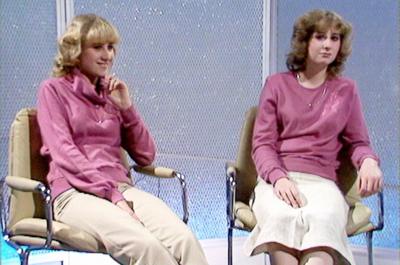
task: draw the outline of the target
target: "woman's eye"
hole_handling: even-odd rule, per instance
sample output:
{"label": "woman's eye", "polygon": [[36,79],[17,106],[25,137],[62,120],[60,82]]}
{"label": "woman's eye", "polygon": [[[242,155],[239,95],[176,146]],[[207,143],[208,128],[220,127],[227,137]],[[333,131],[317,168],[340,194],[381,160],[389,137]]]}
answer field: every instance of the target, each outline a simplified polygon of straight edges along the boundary
{"label": "woman's eye", "polygon": [[340,37],[335,35],[336,36],[332,36],[331,39],[331,40],[335,41],[339,41],[340,39]]}
{"label": "woman's eye", "polygon": [[108,46],[107,44],[107,49],[110,50],[114,50],[114,45],[113,44],[109,44]]}
{"label": "woman's eye", "polygon": [[323,34],[316,34],[315,37],[317,40],[321,40],[325,39],[325,35]]}

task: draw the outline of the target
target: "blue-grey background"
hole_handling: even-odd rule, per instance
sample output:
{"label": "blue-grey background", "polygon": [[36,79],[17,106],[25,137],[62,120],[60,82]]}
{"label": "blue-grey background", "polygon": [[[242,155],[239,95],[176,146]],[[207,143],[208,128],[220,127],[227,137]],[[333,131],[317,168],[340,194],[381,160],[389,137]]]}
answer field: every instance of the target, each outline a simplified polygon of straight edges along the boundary
{"label": "blue-grey background", "polygon": [[[156,164],[175,168],[186,175],[189,190],[190,226],[200,239],[225,238],[225,185],[224,162],[235,158],[243,114],[247,108],[257,104],[262,84],[262,67],[263,1],[221,0],[217,1],[183,0],[122,0],[74,0],[74,14],[93,13],[101,15],[117,26],[121,34],[122,39],[113,71],[130,85],[136,103],[155,138],[158,146],[158,154]],[[350,1],[330,0],[279,0],[277,22],[277,67],[279,71],[285,70],[285,55],[288,51],[293,22],[298,16],[311,9],[322,8],[335,10],[352,23],[354,28],[353,54],[348,61],[345,74],[355,79],[358,83],[373,144],[382,161],[382,166],[385,176],[385,209],[386,225],[384,231],[376,234],[374,244],[379,247],[399,248],[399,88],[399,5],[397,0],[354,0]],[[1,99],[1,149],[0,164],[1,172],[7,172],[8,129],[15,114],[22,107],[35,106],[37,88],[41,81],[49,76],[56,47],[56,12],[55,1],[0,0],[0,89],[3,95]],[[178,184],[172,181],[158,181],[137,176],[138,186],[162,196],[179,213]],[[16,254],[5,246],[2,250],[2,259]],[[362,237],[351,238],[353,244],[365,244]],[[368,200],[373,207],[376,201]],[[234,233],[241,236],[245,233]]]}

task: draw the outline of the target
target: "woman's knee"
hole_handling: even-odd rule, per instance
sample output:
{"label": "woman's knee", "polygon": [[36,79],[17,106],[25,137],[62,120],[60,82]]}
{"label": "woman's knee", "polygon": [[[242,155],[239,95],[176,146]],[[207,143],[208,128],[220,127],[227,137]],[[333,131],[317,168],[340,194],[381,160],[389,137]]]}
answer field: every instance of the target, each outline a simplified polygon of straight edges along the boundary
{"label": "woman's knee", "polygon": [[165,248],[160,241],[156,238],[152,236],[146,236],[148,237],[141,238],[140,241],[140,248],[143,248],[144,251],[149,252],[156,252],[160,250]]}
{"label": "woman's knee", "polygon": [[333,265],[334,262],[332,256],[328,253],[324,251],[314,251],[316,252],[311,252],[306,254],[301,257],[300,265]]}
{"label": "woman's knee", "polygon": [[184,227],[180,229],[176,232],[175,239],[176,243],[181,245],[182,244],[187,245],[191,246],[189,245],[197,244],[197,239],[189,228],[185,227]]}

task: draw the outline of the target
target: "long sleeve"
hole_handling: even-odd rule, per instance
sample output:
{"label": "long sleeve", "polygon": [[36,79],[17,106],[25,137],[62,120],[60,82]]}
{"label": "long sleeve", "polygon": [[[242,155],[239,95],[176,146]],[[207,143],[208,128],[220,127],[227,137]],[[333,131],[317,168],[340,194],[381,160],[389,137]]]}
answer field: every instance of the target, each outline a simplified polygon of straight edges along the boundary
{"label": "long sleeve", "polygon": [[48,82],[44,82],[40,88],[38,98],[38,120],[43,141],[50,153],[52,162],[62,169],[70,173],[64,175],[70,185],[84,192],[90,193],[106,199],[115,203],[116,202],[123,199],[122,194],[118,191],[114,182],[110,180],[92,164],[76,145],[71,134],[71,129],[68,123],[68,115],[64,103],[54,87]]}
{"label": "long sleeve", "polygon": [[352,108],[343,132],[343,138],[346,143],[350,145],[350,152],[352,161],[355,167],[359,169],[364,159],[368,157],[372,158],[379,162],[379,158],[376,155],[371,148],[370,140],[368,134],[367,125],[366,127],[365,119],[363,115],[361,102],[358,91],[356,86],[354,85],[353,99],[351,104]]}
{"label": "long sleeve", "polygon": [[253,133],[252,148],[252,156],[256,166],[258,174],[265,180],[273,184],[280,178],[285,177],[287,173],[280,160],[277,151],[277,142],[279,135],[278,131],[277,110],[277,100],[267,80],[262,92],[258,108],[258,112]]}
{"label": "long sleeve", "polygon": [[151,164],[154,160],[156,151],[156,147],[153,139],[146,126],[138,113],[132,105],[131,107],[126,110],[121,111],[121,115],[123,120],[121,131],[122,147],[127,150],[130,156],[138,165],[145,166]]}

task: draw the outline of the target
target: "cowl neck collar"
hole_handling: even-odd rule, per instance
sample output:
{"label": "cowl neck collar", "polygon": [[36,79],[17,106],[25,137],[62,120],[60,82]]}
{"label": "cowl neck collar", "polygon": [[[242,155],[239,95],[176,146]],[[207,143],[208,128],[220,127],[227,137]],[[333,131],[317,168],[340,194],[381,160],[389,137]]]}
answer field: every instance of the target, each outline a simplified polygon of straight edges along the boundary
{"label": "cowl neck collar", "polygon": [[92,84],[89,80],[78,68],[74,68],[72,72],[72,79],[73,85],[72,87],[74,92],[84,97],[93,103],[96,104],[104,105],[106,102],[105,96],[106,97],[104,86],[105,88],[105,86],[103,78],[99,79],[100,92],[99,95],[96,91],[96,86]]}

